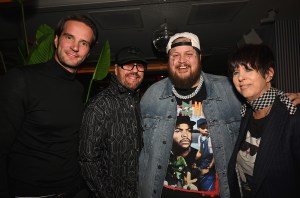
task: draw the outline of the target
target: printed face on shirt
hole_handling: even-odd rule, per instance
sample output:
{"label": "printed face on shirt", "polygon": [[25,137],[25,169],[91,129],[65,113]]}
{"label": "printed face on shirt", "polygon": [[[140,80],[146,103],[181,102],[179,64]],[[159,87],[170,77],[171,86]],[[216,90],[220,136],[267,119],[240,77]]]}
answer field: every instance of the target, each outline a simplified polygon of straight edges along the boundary
{"label": "printed face on shirt", "polygon": [[[137,67],[132,67],[134,68],[130,71],[123,69],[117,65],[115,65],[115,74],[119,82],[124,86],[132,90],[134,90],[141,84],[144,77],[144,72],[142,72],[138,71]],[[128,64],[130,64],[129,62]]]}
{"label": "printed face on shirt", "polygon": [[207,136],[208,134],[208,127],[207,123],[205,123],[201,124],[198,128],[198,130],[202,135],[203,136]]}
{"label": "printed face on shirt", "polygon": [[240,65],[233,71],[233,82],[235,87],[239,93],[249,101],[252,101],[256,99],[265,93],[271,86],[271,82],[270,82],[274,73],[273,67],[272,69],[271,67],[264,77],[259,71],[258,71],[254,69],[249,65],[248,66]]}
{"label": "printed face on shirt", "polygon": [[[199,80],[201,69],[200,55],[198,53],[192,46],[188,46],[182,45],[184,46],[178,46],[170,49],[169,53],[168,68],[169,76],[173,83],[175,87],[184,89],[188,89],[196,86]],[[174,41],[176,42],[189,42],[190,40],[191,39],[183,38],[179,38]]]}
{"label": "printed face on shirt", "polygon": [[192,132],[192,128],[187,124],[183,123],[178,125],[177,125],[174,132],[173,139],[173,144],[177,145],[176,146],[181,148],[184,149],[184,150],[189,148],[191,144]]}
{"label": "printed face on shirt", "polygon": [[[64,24],[64,28],[60,36],[56,36],[54,42],[56,48],[55,57],[56,61],[61,65],[66,69],[71,72],[75,72],[77,68],[86,58],[89,54],[90,49],[90,45],[93,39],[93,30],[88,26],[82,22],[70,20]],[[65,68],[64,65],[69,66]]]}

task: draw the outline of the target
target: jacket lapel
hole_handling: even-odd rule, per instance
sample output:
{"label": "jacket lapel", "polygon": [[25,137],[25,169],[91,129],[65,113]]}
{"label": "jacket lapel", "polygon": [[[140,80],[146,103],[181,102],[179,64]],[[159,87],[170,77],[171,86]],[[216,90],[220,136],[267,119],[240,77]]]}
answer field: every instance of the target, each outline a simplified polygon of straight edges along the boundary
{"label": "jacket lapel", "polygon": [[288,113],[284,105],[277,100],[274,104],[269,115],[266,126],[263,132],[261,142],[259,147],[259,151],[256,158],[254,170],[253,173],[254,181],[252,192],[253,190],[253,197],[256,197],[256,194],[259,189],[262,182],[268,171],[268,170],[272,163],[272,159],[276,158],[276,148],[280,143],[282,136],[284,132],[284,124],[288,117]]}
{"label": "jacket lapel", "polygon": [[[249,121],[251,117],[252,111],[250,110],[251,111],[247,111],[244,117],[241,118],[241,123],[239,131],[239,134],[235,144],[234,148],[229,165],[230,174],[233,175],[237,174],[236,173],[236,166],[237,156],[240,149],[241,144],[245,139],[247,127]],[[235,157],[232,157],[233,156]]]}
{"label": "jacket lapel", "polygon": [[234,155],[235,156],[237,156],[238,152],[239,152],[241,143],[244,141],[247,133],[247,126],[251,118],[253,112],[252,110],[248,110],[245,115],[243,118],[242,116],[240,128],[240,133],[239,131],[240,135],[238,137],[237,141],[237,145],[238,145],[240,146],[235,146]]}

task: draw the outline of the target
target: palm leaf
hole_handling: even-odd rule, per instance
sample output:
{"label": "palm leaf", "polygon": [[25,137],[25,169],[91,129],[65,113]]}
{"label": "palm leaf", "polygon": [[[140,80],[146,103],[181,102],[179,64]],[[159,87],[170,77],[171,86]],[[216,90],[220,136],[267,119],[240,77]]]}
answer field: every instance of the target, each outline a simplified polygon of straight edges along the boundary
{"label": "palm leaf", "polygon": [[91,88],[94,80],[101,80],[105,78],[109,71],[110,63],[111,65],[110,52],[110,46],[108,41],[106,39],[106,41],[101,51],[101,53],[94,71],[92,79],[91,78],[87,94],[86,101],[87,102],[89,98]]}
{"label": "palm leaf", "polygon": [[53,40],[54,42],[54,30],[49,26],[45,24],[41,24],[37,30],[36,35],[36,40],[29,53],[28,59],[27,59],[26,63],[29,64],[33,64],[45,62],[49,60],[53,57],[54,53],[55,50]]}

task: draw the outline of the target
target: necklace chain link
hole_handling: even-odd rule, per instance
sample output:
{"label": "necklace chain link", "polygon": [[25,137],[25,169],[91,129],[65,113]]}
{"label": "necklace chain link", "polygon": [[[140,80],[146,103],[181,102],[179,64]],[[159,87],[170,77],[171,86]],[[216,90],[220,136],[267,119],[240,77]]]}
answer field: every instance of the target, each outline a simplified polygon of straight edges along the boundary
{"label": "necklace chain link", "polygon": [[201,74],[199,83],[198,85],[194,92],[188,95],[184,96],[179,94],[176,90],[174,86],[173,84],[172,86],[172,91],[177,98],[182,99],[189,99],[193,97],[199,92],[201,88],[203,83],[203,78]]}

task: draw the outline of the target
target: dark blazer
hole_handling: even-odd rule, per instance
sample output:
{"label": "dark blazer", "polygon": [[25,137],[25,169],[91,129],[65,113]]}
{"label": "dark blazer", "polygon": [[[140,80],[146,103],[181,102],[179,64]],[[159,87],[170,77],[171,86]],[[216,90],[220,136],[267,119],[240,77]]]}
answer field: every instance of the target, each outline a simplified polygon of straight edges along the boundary
{"label": "dark blazer", "polygon": [[[298,104],[296,113],[294,115],[290,115],[285,105],[277,98],[274,103],[264,130],[262,134],[259,150],[258,150],[253,173],[253,185],[251,197],[260,198],[293,197],[300,194],[300,107]],[[247,132],[247,125],[253,112],[251,109],[247,109],[245,116],[242,118],[239,135],[228,166],[228,180],[231,194],[231,198],[241,197],[235,168],[237,155],[241,144],[244,140]]]}

